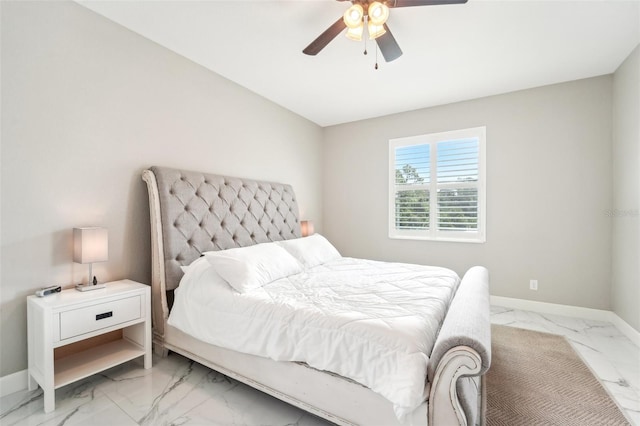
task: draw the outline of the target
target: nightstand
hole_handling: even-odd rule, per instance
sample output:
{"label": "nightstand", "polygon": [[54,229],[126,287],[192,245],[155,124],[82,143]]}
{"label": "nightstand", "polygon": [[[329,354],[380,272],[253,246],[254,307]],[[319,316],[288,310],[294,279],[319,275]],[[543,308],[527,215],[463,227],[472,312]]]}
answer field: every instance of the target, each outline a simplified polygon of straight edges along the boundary
{"label": "nightstand", "polygon": [[28,360],[29,390],[34,390],[39,383],[44,393],[44,411],[48,413],[55,409],[55,389],[128,361],[143,356],[145,370],[152,366],[150,303],[150,286],[128,280],[106,283],[106,288],[88,292],[81,292],[71,289],[45,297],[29,296],[27,300],[28,332]]}

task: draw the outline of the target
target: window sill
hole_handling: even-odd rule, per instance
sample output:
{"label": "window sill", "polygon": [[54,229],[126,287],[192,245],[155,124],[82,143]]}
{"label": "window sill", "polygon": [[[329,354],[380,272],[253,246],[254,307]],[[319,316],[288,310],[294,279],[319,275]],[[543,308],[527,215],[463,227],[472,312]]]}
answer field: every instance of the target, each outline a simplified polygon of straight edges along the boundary
{"label": "window sill", "polygon": [[415,236],[393,235],[389,235],[389,239],[412,240],[423,241],[446,242],[465,243],[482,244],[486,242],[486,238],[484,236],[480,237],[468,238],[442,237]]}

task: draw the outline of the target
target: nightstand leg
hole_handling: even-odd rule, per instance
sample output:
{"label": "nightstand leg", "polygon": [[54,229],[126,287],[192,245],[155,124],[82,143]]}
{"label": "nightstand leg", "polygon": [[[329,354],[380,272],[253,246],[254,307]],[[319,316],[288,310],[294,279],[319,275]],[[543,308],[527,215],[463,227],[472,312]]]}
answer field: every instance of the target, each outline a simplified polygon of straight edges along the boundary
{"label": "nightstand leg", "polygon": [[151,321],[150,310],[148,310],[146,314],[146,320],[143,326],[144,328],[144,346],[145,350],[144,361],[144,368],[148,369],[152,367],[152,356],[153,352],[152,347],[152,334]]}
{"label": "nightstand leg", "polygon": [[152,346],[151,337],[150,322],[149,319],[145,325],[144,340],[145,353],[144,356],[144,369],[148,369],[152,367]]}
{"label": "nightstand leg", "polygon": [[55,389],[51,388],[52,389],[43,389],[44,393],[44,411],[45,413],[49,413],[55,410]]}

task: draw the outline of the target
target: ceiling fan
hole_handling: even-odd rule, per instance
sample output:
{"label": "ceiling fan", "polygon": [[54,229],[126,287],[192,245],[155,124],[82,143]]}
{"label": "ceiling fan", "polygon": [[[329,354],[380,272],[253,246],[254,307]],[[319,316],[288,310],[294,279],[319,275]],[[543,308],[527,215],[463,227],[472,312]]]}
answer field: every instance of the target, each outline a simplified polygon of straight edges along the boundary
{"label": "ceiling fan", "polygon": [[305,48],[302,52],[308,55],[316,55],[325,47],[340,33],[347,27],[347,38],[360,41],[366,25],[370,38],[375,40],[386,62],[391,62],[402,55],[402,51],[391,32],[386,23],[389,13],[389,8],[436,5],[457,4],[467,3],[467,0],[384,0],[380,1],[368,0],[336,0],[340,1],[350,1],[353,5],[345,12],[344,16],[340,18]]}

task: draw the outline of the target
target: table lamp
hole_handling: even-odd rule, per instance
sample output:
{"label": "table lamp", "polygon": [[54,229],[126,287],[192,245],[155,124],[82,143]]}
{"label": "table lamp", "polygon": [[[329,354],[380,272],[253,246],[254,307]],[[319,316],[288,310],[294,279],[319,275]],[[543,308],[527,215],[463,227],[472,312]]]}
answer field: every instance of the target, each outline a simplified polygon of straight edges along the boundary
{"label": "table lamp", "polygon": [[96,277],[92,273],[92,264],[98,262],[103,262],[108,260],[108,232],[106,228],[96,227],[85,227],[81,228],[73,228],[74,247],[73,258],[74,263],[89,264],[89,279],[87,285],[80,284],[76,285],[76,289],[81,291],[93,290],[106,287],[104,284],[98,284]]}
{"label": "table lamp", "polygon": [[314,234],[314,229],[313,222],[308,220],[304,220],[300,222],[301,226],[301,233],[302,237],[304,237],[309,236]]}

